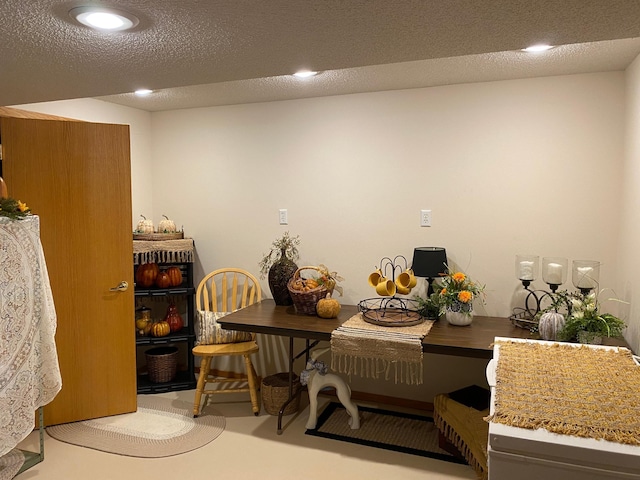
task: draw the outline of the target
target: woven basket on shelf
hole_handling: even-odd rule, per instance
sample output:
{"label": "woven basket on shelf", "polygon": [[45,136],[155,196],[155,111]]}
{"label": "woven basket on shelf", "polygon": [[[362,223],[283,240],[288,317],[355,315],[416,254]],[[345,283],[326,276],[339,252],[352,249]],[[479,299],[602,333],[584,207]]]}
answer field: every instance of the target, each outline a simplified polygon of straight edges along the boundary
{"label": "woven basket on shelf", "polygon": [[177,359],[178,347],[156,347],[145,352],[149,380],[154,383],[159,383],[168,382],[174,379],[177,371]]}
{"label": "woven basket on shelf", "polygon": [[326,297],[328,290],[324,285],[320,285],[317,287],[307,291],[296,290],[292,286],[296,280],[301,278],[300,274],[301,270],[308,269],[314,270],[321,272],[320,268],[313,266],[305,266],[297,269],[293,276],[289,281],[287,285],[296,311],[296,313],[311,315],[316,315],[316,306],[318,301]]}
{"label": "woven basket on shelf", "polygon": [[[282,372],[265,377],[262,381],[261,388],[262,403],[266,412],[271,415],[278,415],[280,409],[289,397],[289,372]],[[301,388],[301,384],[297,375],[293,373],[293,391],[294,399],[288,404],[283,413],[285,415],[289,415],[295,413],[299,410],[300,396],[298,393]]]}

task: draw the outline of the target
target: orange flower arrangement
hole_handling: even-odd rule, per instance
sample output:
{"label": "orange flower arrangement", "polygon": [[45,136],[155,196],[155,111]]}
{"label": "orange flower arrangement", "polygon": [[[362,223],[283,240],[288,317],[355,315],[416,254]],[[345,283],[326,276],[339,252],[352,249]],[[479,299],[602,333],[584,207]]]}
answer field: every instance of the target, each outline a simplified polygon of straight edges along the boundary
{"label": "orange flower arrangement", "polygon": [[446,275],[440,285],[434,285],[435,290],[439,295],[440,314],[444,314],[448,309],[465,313],[471,314],[473,300],[483,292],[484,286],[471,281],[463,272],[454,272]]}

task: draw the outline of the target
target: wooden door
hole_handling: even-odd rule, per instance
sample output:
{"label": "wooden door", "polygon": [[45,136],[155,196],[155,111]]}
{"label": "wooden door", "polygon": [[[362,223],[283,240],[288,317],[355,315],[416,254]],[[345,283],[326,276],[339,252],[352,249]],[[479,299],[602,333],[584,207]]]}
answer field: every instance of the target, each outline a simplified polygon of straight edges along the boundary
{"label": "wooden door", "polygon": [[[129,126],[70,121],[12,118],[2,117],[0,121],[0,138],[3,150],[3,172],[10,196],[27,203],[32,212],[40,216],[42,242],[57,314],[56,342],[63,384],[61,392],[45,409],[45,424],[50,425],[136,411],[136,379],[131,211]],[[109,290],[123,281],[128,282],[129,290],[116,292]]]}

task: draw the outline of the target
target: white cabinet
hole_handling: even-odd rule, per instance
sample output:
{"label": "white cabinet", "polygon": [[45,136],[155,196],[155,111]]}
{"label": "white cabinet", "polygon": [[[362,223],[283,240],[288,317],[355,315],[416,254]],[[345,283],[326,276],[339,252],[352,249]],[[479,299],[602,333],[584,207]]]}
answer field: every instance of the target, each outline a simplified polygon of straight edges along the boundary
{"label": "white cabinet", "polygon": [[[489,422],[488,457],[489,480],[541,480],[583,480],[640,479],[640,447],[601,440],[553,433],[543,429],[534,430],[514,427],[494,422]],[[496,367],[499,356],[500,340],[520,341],[515,339],[495,338],[494,355],[487,368],[487,377],[491,390],[491,399],[490,414],[495,412]],[[600,346],[595,348],[613,348]]]}

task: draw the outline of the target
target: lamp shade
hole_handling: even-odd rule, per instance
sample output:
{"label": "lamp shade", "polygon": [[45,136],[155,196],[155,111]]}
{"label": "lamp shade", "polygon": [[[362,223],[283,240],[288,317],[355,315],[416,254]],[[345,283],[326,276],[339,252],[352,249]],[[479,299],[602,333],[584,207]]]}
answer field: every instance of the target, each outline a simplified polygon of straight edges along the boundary
{"label": "lamp shade", "polygon": [[418,247],[414,249],[412,265],[413,274],[418,277],[435,278],[447,273],[447,260],[445,248],[439,247]]}

